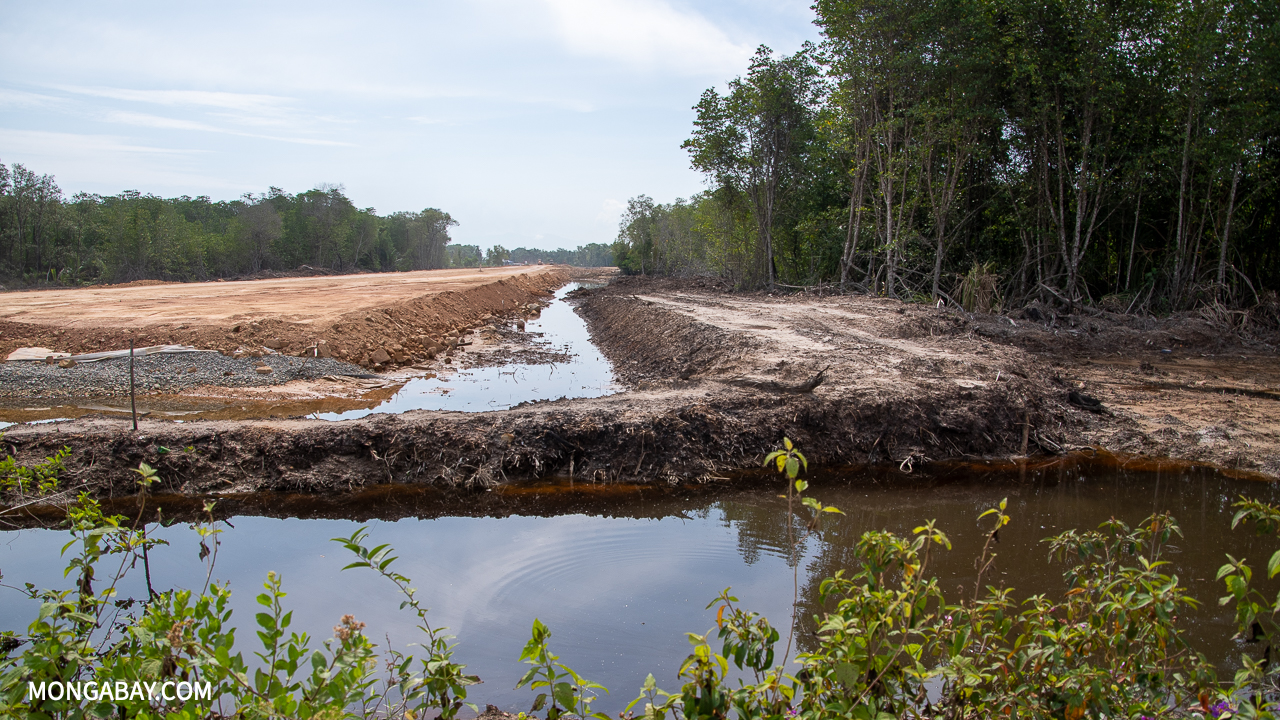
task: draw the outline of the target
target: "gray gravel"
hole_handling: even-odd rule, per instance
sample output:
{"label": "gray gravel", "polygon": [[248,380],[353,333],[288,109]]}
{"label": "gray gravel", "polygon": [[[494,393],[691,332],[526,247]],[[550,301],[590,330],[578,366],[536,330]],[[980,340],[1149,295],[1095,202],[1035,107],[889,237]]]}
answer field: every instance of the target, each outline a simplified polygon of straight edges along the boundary
{"label": "gray gravel", "polygon": [[[292,357],[279,355],[237,359],[214,352],[151,355],[134,359],[137,393],[174,393],[197,386],[252,387],[279,385],[293,380],[318,378],[327,375],[368,376],[366,371],[358,366],[333,359]],[[0,397],[21,398],[47,398],[127,396],[129,391],[129,360],[125,358],[77,365],[69,369],[39,362],[21,361],[0,363]],[[254,369],[262,364],[271,367],[272,373],[264,375]]]}

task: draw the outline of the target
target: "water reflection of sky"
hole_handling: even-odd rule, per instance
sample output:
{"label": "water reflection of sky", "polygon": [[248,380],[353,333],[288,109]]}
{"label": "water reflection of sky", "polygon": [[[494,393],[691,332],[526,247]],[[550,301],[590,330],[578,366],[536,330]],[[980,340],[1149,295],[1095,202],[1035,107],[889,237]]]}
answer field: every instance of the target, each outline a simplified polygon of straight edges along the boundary
{"label": "water reflection of sky", "polygon": [[545,400],[599,397],[618,391],[611,365],[591,341],[584,321],[563,298],[581,285],[570,283],[558,291],[552,303],[542,311],[540,317],[526,323],[526,332],[543,334],[541,340],[547,350],[564,351],[570,358],[568,362],[549,365],[516,364],[448,371],[437,377],[412,379],[392,397],[375,408],[316,415],[322,420],[349,420],[375,413],[400,413],[419,409],[475,412],[506,409],[523,402]]}
{"label": "water reflection of sky", "polygon": [[[676,671],[689,650],[685,631],[705,632],[714,625],[714,613],[704,607],[723,588],[732,585],[740,598],[775,618],[785,618],[791,601],[790,572],[781,558],[766,554],[749,574],[719,511],[700,518],[622,519],[573,515],[555,517],[451,518],[369,523],[372,543],[392,543],[400,557],[394,569],[412,578],[431,620],[460,638],[457,659],[486,681],[471,693],[480,704],[492,703],[512,711],[527,710],[532,694],[513,689],[523,670],[517,661],[535,616],[552,629],[551,647],[568,664],[613,691],[600,708],[616,713],[634,697],[646,673],[653,672],[665,688],[677,688]],[[341,616],[349,612],[368,625],[366,633],[382,648],[389,633],[395,648],[414,653],[414,618],[398,609],[401,598],[390,583],[365,570],[340,571],[353,557],[329,538],[353,533],[356,523],[336,520],[284,520],[242,517],[224,535],[214,578],[231,578],[238,649],[252,661],[255,597],[268,571],[281,571],[287,596],[284,605],[295,613],[292,630],[309,632],[317,641],[330,637]],[[29,530],[0,534],[0,566],[6,578],[47,587],[66,587],[57,551],[68,537],[57,531]],[[184,526],[157,532],[174,544],[152,553],[152,577],[165,586],[200,587],[204,580],[194,533]],[[0,630],[19,630],[34,617],[35,605],[14,600],[16,591],[0,588]],[[145,597],[140,566],[121,596]],[[117,564],[105,560],[98,579]]]}
{"label": "water reflection of sky", "polygon": [[[727,486],[720,496],[672,490],[668,494],[619,496],[614,502],[557,516],[449,517],[368,522],[371,543],[390,543],[399,553],[396,570],[412,578],[433,621],[458,636],[457,659],[486,680],[471,697],[512,711],[527,710],[532,695],[513,688],[522,671],[517,659],[535,616],[552,628],[551,648],[569,665],[614,691],[598,708],[613,715],[633,697],[649,671],[666,690],[679,688],[676,670],[689,651],[685,632],[705,632],[714,625],[714,612],[704,606],[729,585],[745,606],[767,615],[785,636],[792,599],[792,573],[785,560],[787,540],[785,501],[777,498],[778,486],[748,490]],[[1016,597],[1064,591],[1061,565],[1048,563],[1044,538],[1070,528],[1089,529],[1113,516],[1134,524],[1154,511],[1172,511],[1185,533],[1166,553],[1171,569],[1203,606],[1183,614],[1188,638],[1228,676],[1247,647],[1233,643],[1232,609],[1215,603],[1223,587],[1214,577],[1227,552],[1260,567],[1280,542],[1230,528],[1233,502],[1241,495],[1280,502],[1280,486],[1227,479],[1210,471],[1132,472],[1120,468],[1063,466],[1009,476],[977,475],[931,479],[914,475],[848,475],[814,482],[811,493],[841,509],[805,547],[799,578],[803,617],[816,613],[817,581],[839,570],[855,571],[854,547],[863,531],[885,528],[907,536],[925,520],[936,519],[955,549],[933,554],[930,567],[950,602],[973,592],[975,559],[987,537],[977,515],[1008,497],[1012,523],[1001,531],[997,563],[983,582],[1014,588]],[[366,570],[341,571],[350,556],[329,538],[350,535],[360,524],[353,521],[234,517],[224,535],[215,576],[232,582],[239,649],[251,660],[256,595],[268,571],[282,572],[295,629],[324,640],[345,612],[365,621],[373,641],[402,649],[415,640],[412,617],[397,610],[400,599],[391,585]],[[65,588],[74,584],[62,576],[64,531],[20,530],[0,533],[0,567],[5,585]],[[173,543],[152,554],[152,574],[158,587],[199,587],[205,578],[193,532],[183,525],[152,531]],[[37,609],[12,589],[0,587],[0,630],[22,630]],[[142,597],[141,566],[120,594]],[[118,561],[107,559],[99,569],[99,586]],[[1265,593],[1277,590],[1262,579]]]}

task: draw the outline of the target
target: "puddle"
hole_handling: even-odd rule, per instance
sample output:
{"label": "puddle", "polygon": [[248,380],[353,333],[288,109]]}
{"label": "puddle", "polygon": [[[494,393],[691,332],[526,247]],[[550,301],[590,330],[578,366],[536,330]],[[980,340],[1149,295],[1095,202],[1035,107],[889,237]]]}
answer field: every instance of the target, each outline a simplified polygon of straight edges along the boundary
{"label": "puddle", "polygon": [[[538,318],[526,321],[526,333],[535,338],[536,348],[567,357],[567,361],[553,364],[510,364],[499,367],[454,368],[437,363],[437,371],[411,378],[387,376],[394,386],[356,396],[285,400],[264,400],[251,398],[206,398],[176,395],[146,396],[138,399],[139,416],[175,420],[246,420],[305,416],[327,420],[349,420],[375,413],[400,413],[419,409],[473,412],[507,409],[521,403],[547,400],[597,397],[620,392],[610,364],[591,341],[584,320],[575,313],[565,295],[589,284],[571,283],[560,289]],[[86,398],[33,407],[40,400],[0,401],[0,429],[14,424],[68,420],[92,414],[126,418],[130,413],[127,400]]]}
{"label": "puddle", "polygon": [[[529,483],[485,493],[450,493],[434,489],[384,485],[351,499],[267,494],[225,499],[234,528],[226,528],[214,576],[231,582],[239,650],[252,652],[254,599],[268,570],[282,571],[295,629],[326,639],[345,612],[367,623],[369,637],[402,650],[417,637],[392,588],[366,572],[340,570],[350,559],[330,538],[348,535],[367,524],[372,542],[389,543],[398,551],[397,570],[414,579],[430,618],[458,637],[457,658],[486,681],[472,691],[472,699],[514,712],[528,709],[533,695],[513,689],[524,668],[516,661],[535,616],[552,628],[551,647],[566,663],[612,690],[596,708],[613,715],[626,706],[650,671],[667,690],[679,689],[676,672],[689,651],[684,632],[707,632],[716,619],[704,606],[723,588],[731,585],[744,606],[765,613],[786,637],[793,596],[787,556],[785,501],[777,499],[778,481],[747,478],[721,485],[677,488]],[[973,560],[986,538],[976,516],[1007,496],[1013,524],[1001,531],[999,559],[987,580],[1013,589],[1016,597],[1062,592],[1061,565],[1046,563],[1045,537],[1071,528],[1090,529],[1113,516],[1133,524],[1155,511],[1172,511],[1185,534],[1166,555],[1180,581],[1203,606],[1184,615],[1190,639],[1228,677],[1248,648],[1232,642],[1232,611],[1214,602],[1224,592],[1215,575],[1227,552],[1260,566],[1276,548],[1276,541],[1231,528],[1232,503],[1242,494],[1271,502],[1280,501],[1280,485],[1233,478],[1201,468],[1120,465],[1076,460],[1022,468],[955,464],[909,475],[881,469],[815,471],[811,494],[844,510],[804,547],[800,567],[800,616],[816,613],[817,582],[839,569],[852,569],[852,546],[863,531],[883,528],[906,534],[926,519],[936,519],[955,549],[934,555],[932,565],[949,600],[958,601],[957,585],[973,592]],[[56,530],[19,530],[0,533],[0,564],[7,584],[66,588],[59,551],[67,536]],[[152,574],[159,586],[198,587],[204,580],[194,533],[181,524],[149,531],[172,542],[151,554]],[[37,610],[10,589],[0,587],[0,630],[22,630]],[[136,583],[122,587],[121,597],[142,597],[141,570]],[[174,498],[155,498],[153,503],[181,512]]]}
{"label": "puddle", "polygon": [[317,417],[328,420],[350,420],[376,413],[401,413],[418,409],[475,412],[507,409],[521,403],[546,400],[602,397],[619,391],[611,365],[591,341],[585,322],[564,297],[584,284],[570,283],[556,292],[554,299],[536,319],[526,321],[525,333],[540,334],[539,349],[568,356],[567,362],[548,364],[511,364],[503,366],[450,370],[447,365],[434,377],[412,378],[389,399],[373,408],[321,413]]}

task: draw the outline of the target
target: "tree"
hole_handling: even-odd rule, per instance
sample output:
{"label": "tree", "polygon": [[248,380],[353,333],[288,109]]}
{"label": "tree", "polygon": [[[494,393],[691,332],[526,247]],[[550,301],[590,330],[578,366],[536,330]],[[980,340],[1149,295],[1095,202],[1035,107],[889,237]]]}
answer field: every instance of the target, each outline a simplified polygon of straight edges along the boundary
{"label": "tree", "polygon": [[812,121],[820,96],[819,71],[813,59],[815,48],[808,43],[794,55],[775,58],[768,46],[759,47],[745,77],[730,82],[728,95],[722,96],[713,88],[705,91],[698,105],[693,136],[682,145],[691,155],[693,167],[707,174],[712,185],[730,195],[745,194],[750,200],[760,258],[760,278],[765,286],[774,287],[776,277],[775,248],[776,215],[783,195],[799,184],[804,172],[803,157],[813,133]]}

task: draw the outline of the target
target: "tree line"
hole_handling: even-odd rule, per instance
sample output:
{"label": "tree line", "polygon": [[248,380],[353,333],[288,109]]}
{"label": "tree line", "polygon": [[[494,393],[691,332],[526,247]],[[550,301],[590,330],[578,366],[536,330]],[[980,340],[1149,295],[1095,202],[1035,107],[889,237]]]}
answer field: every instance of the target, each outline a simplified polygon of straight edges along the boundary
{"label": "tree line", "polygon": [[208,196],[165,198],[129,190],[113,196],[79,193],[65,198],[52,175],[40,175],[17,163],[7,167],[0,163],[0,279],[19,285],[125,282],[143,279],[197,281],[269,271],[291,270],[302,266],[339,272],[435,269],[448,266],[449,229],[458,224],[448,213],[434,208],[379,216],[373,208],[356,208],[340,186],[324,185],[293,195],[273,186],[264,194],[247,194],[234,201],[212,201]]}
{"label": "tree line", "polygon": [[893,297],[931,299],[954,295],[966,278],[992,277],[1008,302],[1098,303],[1171,310],[1207,303],[1253,304],[1280,280],[1280,186],[1277,182],[1280,118],[1280,5],[1263,0],[892,0],[818,0],[814,6],[823,40],[786,57],[760,47],[744,76],[702,94],[687,152],[709,187],[693,198],[662,204],[644,195],[631,199],[613,249],[617,264],[629,273],[712,273],[744,288],[830,283]]}

